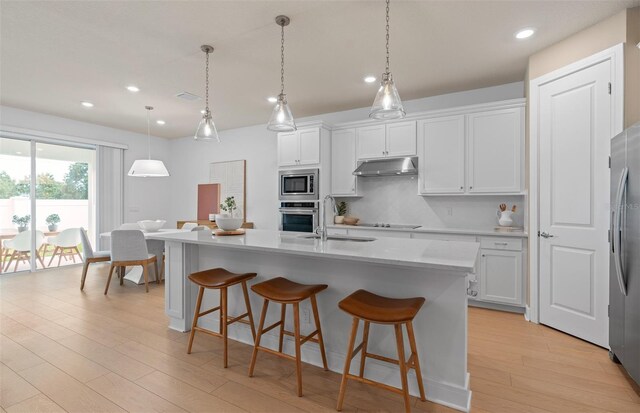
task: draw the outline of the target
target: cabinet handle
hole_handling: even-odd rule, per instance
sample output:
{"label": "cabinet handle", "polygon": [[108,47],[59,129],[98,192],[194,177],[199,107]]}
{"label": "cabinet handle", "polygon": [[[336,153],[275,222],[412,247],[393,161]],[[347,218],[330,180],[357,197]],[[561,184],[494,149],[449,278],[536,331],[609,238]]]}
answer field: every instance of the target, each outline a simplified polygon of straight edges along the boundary
{"label": "cabinet handle", "polygon": [[486,255],[484,254],[480,255],[483,257],[486,257]]}
{"label": "cabinet handle", "polygon": [[470,186],[469,189],[473,189],[473,186]]}
{"label": "cabinet handle", "polygon": [[462,186],[460,186],[460,190],[463,190],[465,188]]}
{"label": "cabinet handle", "polygon": [[506,246],[509,244],[506,242],[494,242],[494,245],[499,245]]}

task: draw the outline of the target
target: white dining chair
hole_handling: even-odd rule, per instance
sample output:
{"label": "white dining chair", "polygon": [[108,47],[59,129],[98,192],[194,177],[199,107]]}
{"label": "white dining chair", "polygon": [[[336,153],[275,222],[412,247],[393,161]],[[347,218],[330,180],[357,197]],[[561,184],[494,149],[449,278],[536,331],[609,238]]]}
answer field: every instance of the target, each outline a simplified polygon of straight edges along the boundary
{"label": "white dining chair", "polygon": [[83,290],[88,269],[89,265],[93,263],[111,261],[111,256],[110,251],[94,251],[92,247],[85,229],[80,227],[80,234],[84,257],[84,262],[82,274],[81,279],[81,285],[80,289]]}
{"label": "white dining chair", "polygon": [[197,223],[191,222],[188,222],[184,223],[181,229],[186,230],[194,230],[192,229],[198,226],[198,224]]}
{"label": "white dining chair", "polygon": [[[15,259],[14,271],[16,273],[19,261],[26,262],[30,262],[31,240],[31,231],[27,230],[16,235],[13,239],[5,240],[4,244],[5,248],[13,250],[4,269],[5,273],[9,268],[11,264]],[[35,231],[36,241],[35,246],[36,256],[44,269],[45,266],[44,262],[39,252],[39,250],[44,241],[44,235],[42,231],[37,230]]]}
{"label": "white dining chair", "polygon": [[117,228],[120,230],[141,230],[141,229],[138,223],[123,223]]}
{"label": "white dining chair", "polygon": [[212,231],[209,227],[201,225],[199,225],[191,229],[191,232],[198,231],[203,231],[207,232],[211,234],[212,232]]}
{"label": "white dining chair", "polygon": [[144,235],[141,230],[115,230],[111,232],[111,265],[107,282],[104,293],[106,295],[108,291],[113,272],[115,268],[120,267],[120,285],[123,285],[124,268],[128,266],[142,266],[146,292],[149,292],[148,283],[149,276],[148,273],[148,265],[153,263],[156,277],[156,283],[160,283],[160,277],[158,272],[157,257],[153,254],[149,254],[146,241]]}
{"label": "white dining chair", "polygon": [[70,257],[75,264],[75,256],[77,255],[82,262],[82,255],[78,249],[78,245],[81,244],[80,233],[80,228],[69,228],[62,231],[56,237],[50,237],[48,241],[49,245],[53,246],[54,250],[48,265],[51,266],[52,263],[57,254],[58,258],[58,267],[60,266],[63,256],[66,260]]}

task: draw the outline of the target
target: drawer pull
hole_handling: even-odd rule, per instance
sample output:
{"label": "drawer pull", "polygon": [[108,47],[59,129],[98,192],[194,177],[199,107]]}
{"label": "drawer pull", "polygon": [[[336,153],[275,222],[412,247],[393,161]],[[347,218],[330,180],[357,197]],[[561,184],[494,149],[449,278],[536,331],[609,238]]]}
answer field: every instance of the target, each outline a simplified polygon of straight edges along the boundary
{"label": "drawer pull", "polygon": [[495,242],[494,245],[505,246],[509,245],[508,244],[507,242]]}

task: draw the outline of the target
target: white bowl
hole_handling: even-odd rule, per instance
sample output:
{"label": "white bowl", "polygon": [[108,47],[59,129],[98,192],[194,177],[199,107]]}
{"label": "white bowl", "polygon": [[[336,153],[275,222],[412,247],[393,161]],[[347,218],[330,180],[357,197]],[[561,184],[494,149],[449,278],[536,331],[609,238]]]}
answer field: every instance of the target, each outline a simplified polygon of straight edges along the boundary
{"label": "white bowl", "polygon": [[243,223],[243,219],[241,218],[222,217],[218,216],[216,220],[216,223],[219,228],[225,231],[233,231],[239,229]]}
{"label": "white bowl", "polygon": [[163,227],[166,222],[165,220],[142,220],[137,222],[140,227],[143,231],[150,232],[156,232]]}

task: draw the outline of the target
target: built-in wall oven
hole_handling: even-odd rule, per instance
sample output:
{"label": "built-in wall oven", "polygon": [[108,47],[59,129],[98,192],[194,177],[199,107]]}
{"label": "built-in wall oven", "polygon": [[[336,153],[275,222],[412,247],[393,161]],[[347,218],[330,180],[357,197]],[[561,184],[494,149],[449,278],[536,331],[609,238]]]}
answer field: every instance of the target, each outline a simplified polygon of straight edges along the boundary
{"label": "built-in wall oven", "polygon": [[319,201],[319,183],[318,181],[319,169],[300,169],[298,170],[288,170],[279,172],[279,197],[280,201]]}
{"label": "built-in wall oven", "polygon": [[281,202],[280,209],[280,230],[283,231],[306,232],[314,232],[319,224],[319,214],[318,201],[309,201],[305,202]]}

